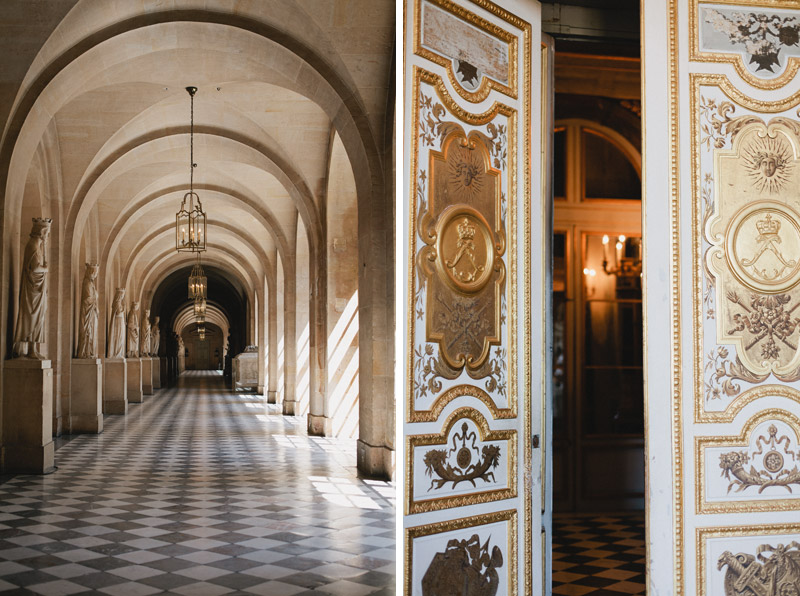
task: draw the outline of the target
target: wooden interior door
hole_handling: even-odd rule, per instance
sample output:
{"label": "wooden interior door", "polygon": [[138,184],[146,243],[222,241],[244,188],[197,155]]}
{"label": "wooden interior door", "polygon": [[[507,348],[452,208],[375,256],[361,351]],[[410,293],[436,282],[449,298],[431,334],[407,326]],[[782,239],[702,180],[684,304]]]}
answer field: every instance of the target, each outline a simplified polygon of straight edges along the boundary
{"label": "wooden interior door", "polygon": [[542,75],[552,54],[542,45],[539,4],[535,2],[510,0],[499,5],[485,0],[408,0],[405,15],[403,200],[398,200],[398,254],[402,267],[402,295],[407,296],[399,325],[404,334],[405,368],[403,372],[404,529],[405,593],[411,595],[445,594],[457,583],[464,594],[511,595],[544,593],[549,577],[549,501],[547,459],[541,447],[548,442],[546,398],[551,378],[546,336],[550,291],[551,202],[541,176],[550,132],[548,111],[543,103]]}
{"label": "wooden interior door", "polygon": [[800,13],[795,2],[745,3],[734,1],[673,0],[643,3],[644,76],[645,284],[648,497],[649,593],[704,596],[780,596],[800,593],[800,310],[800,129],[799,110]]}

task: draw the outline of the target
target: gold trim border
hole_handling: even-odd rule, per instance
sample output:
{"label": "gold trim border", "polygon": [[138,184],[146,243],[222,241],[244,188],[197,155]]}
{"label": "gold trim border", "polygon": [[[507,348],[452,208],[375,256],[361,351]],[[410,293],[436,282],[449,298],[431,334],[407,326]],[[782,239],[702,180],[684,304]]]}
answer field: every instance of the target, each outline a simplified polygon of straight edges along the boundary
{"label": "gold trim border", "polygon": [[674,542],[673,571],[674,591],[677,596],[683,596],[685,581],[683,567],[684,536],[683,465],[682,369],[681,350],[682,329],[681,321],[680,216],[679,109],[679,88],[678,84],[679,62],[678,0],[669,0],[667,12],[668,21],[668,47],[669,127],[670,149],[669,157],[670,169],[670,291],[671,305],[670,320],[672,332],[670,361],[671,365],[672,416],[671,425],[673,461],[673,512]]}
{"label": "gold trim border", "polygon": [[696,500],[696,513],[700,514],[719,513],[735,513],[773,511],[778,511],[782,512],[800,510],[800,499],[777,498],[741,501],[713,502],[706,501],[706,487],[705,450],[710,447],[748,447],[756,427],[770,420],[779,420],[794,428],[796,443],[800,436],[800,418],[789,412],[776,408],[759,412],[745,422],[739,436],[734,435],[718,437],[695,437]]}
{"label": "gold trim border", "polygon": [[[517,36],[469,11],[449,0],[427,0],[433,5],[474,26],[507,45],[509,58],[508,64],[509,86],[483,75],[479,87],[471,92],[462,87],[454,73],[452,60],[422,46],[421,40],[422,24],[422,4],[425,0],[414,0],[414,53],[446,69],[449,81],[459,96],[472,103],[478,103],[486,99],[493,89],[513,99],[518,99],[517,81],[518,77],[517,57],[518,53]],[[493,4],[486,2],[478,2],[472,1],[482,6],[497,16],[520,29],[524,26],[521,20]]]}
{"label": "gold trim border", "polygon": [[[408,470],[406,486],[406,515],[410,515],[451,508],[515,498],[517,497],[517,475],[518,463],[516,450],[517,444],[517,429],[509,429],[492,431],[485,417],[476,409],[469,407],[462,407],[453,411],[445,420],[441,434],[412,435],[407,438],[406,455],[406,469]],[[508,487],[499,489],[480,490],[467,494],[420,500],[414,500],[414,451],[416,447],[447,445],[450,432],[457,421],[468,419],[477,425],[480,431],[482,444],[489,441],[505,441],[507,446],[506,461]]]}
{"label": "gold trim border", "polygon": [[[406,553],[404,566],[405,594],[408,596],[412,595],[413,581],[412,573],[413,567],[413,541],[418,538],[435,534],[450,532],[500,522],[507,522],[508,534],[507,558],[509,562],[508,573],[508,595],[517,594],[517,510],[506,510],[491,513],[408,528],[405,533]],[[530,567],[530,563],[525,567]]]}
{"label": "gold trim border", "polygon": [[[419,140],[417,132],[419,121],[419,89],[422,82],[433,86],[447,109],[461,121],[474,126],[487,124],[500,114],[508,119],[508,165],[505,172],[508,177],[507,259],[510,283],[506,287],[508,319],[506,336],[500,344],[507,346],[509,354],[508,365],[508,408],[499,408],[487,393],[476,387],[483,394],[476,397],[485,402],[495,419],[517,418],[517,343],[517,279],[517,247],[516,240],[517,212],[516,197],[517,143],[516,110],[497,102],[487,111],[477,115],[468,113],[456,103],[447,91],[440,76],[415,65],[412,92],[412,127],[413,135],[410,171],[411,180],[409,202],[409,259],[408,266],[409,292],[407,305],[413,309],[417,282],[416,267],[417,192],[417,174],[419,159]],[[415,326],[414,313],[412,309],[408,316],[407,343],[408,363],[406,373],[408,399],[406,419],[409,423],[436,421],[445,405],[460,395],[451,393],[465,386],[461,385],[449,389],[436,397],[428,410],[419,410],[415,408],[413,386]],[[531,242],[526,237],[526,247]],[[530,311],[529,301],[525,308]],[[513,334],[515,341],[509,341]]]}
{"label": "gold trim border", "polygon": [[708,540],[714,538],[743,537],[754,537],[795,533],[800,533],[800,524],[784,523],[782,524],[768,524],[732,527],[725,527],[697,528],[696,533],[696,548],[697,596],[706,596],[706,550]]}
{"label": "gold trim border", "polygon": [[732,102],[738,107],[763,114],[773,114],[787,111],[800,105],[800,91],[788,97],[775,101],[752,100],[735,88],[726,75],[694,74],[690,75],[691,94],[690,99],[692,151],[692,268],[694,364],[694,423],[730,423],[744,406],[768,393],[795,400],[800,404],[800,392],[787,385],[764,385],[747,390],[732,400],[723,411],[709,411],[705,410],[704,387],[704,353],[702,292],[703,272],[702,237],[703,231],[701,185],[701,128],[699,110],[701,87],[716,87]]}
{"label": "gold trim border", "polygon": [[756,88],[764,90],[775,90],[785,86],[792,81],[800,68],[800,57],[793,56],[788,58],[788,62],[782,74],[772,79],[762,79],[751,73],[746,67],[742,54],[738,52],[723,52],[701,51],[699,47],[699,39],[700,35],[698,19],[698,10],[701,4],[722,4],[734,6],[782,9],[798,9],[798,2],[775,0],[756,0],[748,3],[740,0],[715,0],[711,2],[703,0],[690,0],[689,12],[690,50],[689,60],[693,62],[702,62],[720,64],[731,64],[738,75],[745,82]]}

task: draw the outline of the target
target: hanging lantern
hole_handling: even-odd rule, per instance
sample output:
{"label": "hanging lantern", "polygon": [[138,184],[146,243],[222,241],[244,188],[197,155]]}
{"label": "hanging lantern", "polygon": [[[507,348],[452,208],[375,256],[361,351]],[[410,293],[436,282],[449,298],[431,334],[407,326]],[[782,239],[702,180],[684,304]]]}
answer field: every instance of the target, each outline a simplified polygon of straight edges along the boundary
{"label": "hanging lantern", "polygon": [[193,159],[193,100],[197,87],[187,87],[186,89],[190,96],[191,107],[190,126],[190,188],[183,198],[180,210],[176,215],[176,251],[181,252],[202,252],[206,250],[206,215],[202,208],[199,196],[193,189],[193,172],[196,165]]}
{"label": "hanging lantern", "polygon": [[204,302],[207,297],[207,279],[206,277],[200,261],[200,255],[198,252],[197,261],[190,274],[188,282],[188,296],[190,300],[197,300],[202,299]]}
{"label": "hanging lantern", "polygon": [[197,332],[198,330],[199,339],[204,342],[206,334],[206,330],[204,326],[200,325],[198,325]]}
{"label": "hanging lantern", "polygon": [[202,298],[196,298],[194,302],[194,313],[196,317],[202,316],[204,317],[206,313],[206,300]]}

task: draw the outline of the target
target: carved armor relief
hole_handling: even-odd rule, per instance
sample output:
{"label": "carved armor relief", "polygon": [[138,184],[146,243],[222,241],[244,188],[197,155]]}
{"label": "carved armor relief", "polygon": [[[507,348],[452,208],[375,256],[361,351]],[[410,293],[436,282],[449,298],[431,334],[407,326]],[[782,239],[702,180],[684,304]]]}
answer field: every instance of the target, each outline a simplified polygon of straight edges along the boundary
{"label": "carved armor relief", "polygon": [[539,205],[539,197],[532,197],[533,96],[531,62],[538,13],[532,4],[511,0],[500,6],[486,0],[415,0],[406,4],[406,143],[407,202],[403,206],[406,301],[405,317],[406,357],[404,406],[405,492],[404,542],[406,594],[418,596],[497,596],[540,593],[544,574],[534,561],[545,556],[541,548],[538,497],[530,438],[532,425],[531,388],[541,384],[541,377],[532,378],[529,354],[532,340],[530,293],[520,282],[535,284],[539,303],[542,281],[531,279],[531,231],[545,222],[536,209],[536,220],[531,224],[531,205]]}

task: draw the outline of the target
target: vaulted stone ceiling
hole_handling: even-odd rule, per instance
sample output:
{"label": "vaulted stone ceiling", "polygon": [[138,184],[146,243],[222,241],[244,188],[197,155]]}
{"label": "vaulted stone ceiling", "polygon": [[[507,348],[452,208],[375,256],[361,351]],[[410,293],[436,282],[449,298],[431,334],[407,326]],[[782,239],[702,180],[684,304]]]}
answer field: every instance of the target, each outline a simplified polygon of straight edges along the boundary
{"label": "vaulted stone ceiling", "polygon": [[[189,84],[199,87],[195,100],[195,183],[209,217],[207,260],[257,294],[280,260],[283,271],[292,266],[297,234],[307,234],[312,253],[322,239],[327,183],[335,138],[342,140],[358,187],[367,188],[376,174],[365,167],[385,145],[393,93],[390,89],[394,38],[394,3],[390,0],[172,0],[6,0],[0,7],[0,50],[5,58],[0,65],[0,114],[5,120],[0,158],[0,188],[5,188],[5,225],[21,236],[10,252],[21,251],[31,216],[48,215],[58,223],[65,274],[77,280],[84,261],[99,261],[107,279],[143,296],[174,270],[191,265],[191,255],[177,255],[174,249],[174,218],[189,178]],[[17,256],[6,254],[3,269],[14,272]],[[63,279],[60,292],[68,292],[70,279]]]}

